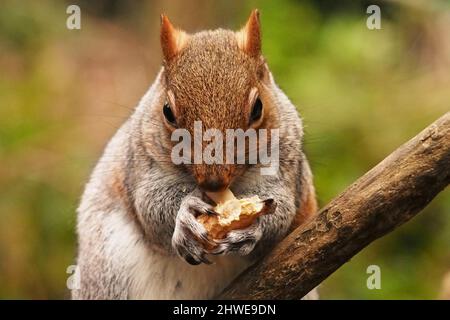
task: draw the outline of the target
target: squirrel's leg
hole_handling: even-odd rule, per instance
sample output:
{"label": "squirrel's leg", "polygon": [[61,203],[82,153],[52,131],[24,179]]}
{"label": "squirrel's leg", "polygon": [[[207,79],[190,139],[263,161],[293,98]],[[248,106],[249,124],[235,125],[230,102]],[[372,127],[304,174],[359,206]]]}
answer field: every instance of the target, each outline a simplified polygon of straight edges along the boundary
{"label": "squirrel's leg", "polygon": [[100,211],[93,211],[89,213],[84,212],[83,216],[88,218],[80,220],[78,230],[80,235],[79,250],[79,254],[77,260],[77,272],[78,286],[72,289],[72,299],[128,299],[129,295],[130,276],[128,263],[137,259],[135,252],[134,246],[138,246],[141,241],[135,229],[134,222],[120,210],[112,210],[108,212]]}
{"label": "squirrel's leg", "polygon": [[[301,181],[302,191],[300,197],[301,198],[300,207],[297,213],[291,226],[290,231],[294,230],[296,228],[315,216],[318,212],[318,205],[313,182],[313,178],[309,163],[305,160],[302,164],[302,176]],[[318,287],[316,287],[303,297],[302,300],[318,300],[319,296]]]}
{"label": "squirrel's leg", "polygon": [[318,205],[314,186],[312,173],[308,162],[305,159],[302,163],[301,174],[301,188],[302,188],[300,196],[300,206],[297,212],[291,225],[290,230],[291,231],[307,221],[317,214],[318,210]]}

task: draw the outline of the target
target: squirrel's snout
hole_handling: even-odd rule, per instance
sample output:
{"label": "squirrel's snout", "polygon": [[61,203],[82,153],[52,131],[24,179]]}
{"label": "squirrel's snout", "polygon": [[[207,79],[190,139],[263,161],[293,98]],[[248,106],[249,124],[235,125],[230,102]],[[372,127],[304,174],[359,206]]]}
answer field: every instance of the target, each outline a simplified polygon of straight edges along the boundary
{"label": "squirrel's snout", "polygon": [[225,190],[229,185],[229,181],[220,177],[212,176],[198,182],[198,184],[201,189],[205,191],[211,192],[215,192]]}

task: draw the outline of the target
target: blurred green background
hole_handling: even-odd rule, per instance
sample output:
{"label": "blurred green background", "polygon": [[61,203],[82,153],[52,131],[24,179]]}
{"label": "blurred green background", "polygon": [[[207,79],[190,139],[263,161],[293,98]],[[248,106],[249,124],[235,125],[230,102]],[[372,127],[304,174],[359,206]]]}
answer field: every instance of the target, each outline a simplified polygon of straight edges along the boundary
{"label": "blurred green background", "polygon": [[[263,30],[263,50],[277,82],[298,107],[306,126],[306,149],[312,164],[321,206],[326,203],[396,148],[450,109],[450,1],[379,1],[382,17],[382,30],[368,30],[366,8],[372,1],[203,1],[5,1],[0,5],[0,298],[68,298],[66,268],[75,262],[76,238],[74,232],[76,206],[88,176],[108,139],[128,115],[153,80],[161,64],[159,41],[159,13],[165,12],[175,24],[190,32],[221,27],[236,29],[242,26],[252,8],[260,8]],[[450,193],[446,189],[414,220],[371,245],[326,280],[321,287],[322,299],[430,299],[438,297],[445,273],[450,271]],[[69,4],[78,4],[81,9],[81,30],[68,30],[66,9]],[[382,290],[368,290],[366,268],[373,264],[381,267]]]}

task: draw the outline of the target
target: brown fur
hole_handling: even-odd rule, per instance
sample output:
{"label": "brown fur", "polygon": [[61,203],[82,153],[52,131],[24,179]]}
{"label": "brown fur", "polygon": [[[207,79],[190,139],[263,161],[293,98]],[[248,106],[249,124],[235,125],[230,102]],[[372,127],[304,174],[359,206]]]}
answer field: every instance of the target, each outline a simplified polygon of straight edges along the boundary
{"label": "brown fur", "polygon": [[170,62],[179,52],[184,46],[187,36],[185,32],[175,29],[166,15],[161,15],[161,29],[160,36],[163,54],[166,61]]}
{"label": "brown fur", "polygon": [[259,13],[257,9],[252,11],[252,12],[246,24],[243,29],[236,33],[236,39],[237,37],[239,47],[251,57],[259,57],[261,53],[261,34],[259,17]]}
{"label": "brown fur", "polygon": [[316,215],[318,211],[318,205],[315,190],[312,179],[312,175],[308,164],[303,165],[302,191],[300,195],[300,206],[290,228],[291,231],[303,224]]}
{"label": "brown fur", "polygon": [[[189,36],[183,49],[169,62],[165,63],[165,72],[167,87],[173,93],[175,102],[172,106],[174,113],[178,115],[178,125],[189,130],[193,135],[194,121],[202,121],[203,129],[214,128],[221,130],[224,135],[226,129],[235,129],[242,128],[245,132],[249,127],[249,115],[252,107],[249,103],[248,98],[251,89],[259,86],[260,76],[264,75],[265,69],[264,61],[261,56],[251,57],[239,47],[235,32],[220,29],[215,31],[208,31]],[[238,166],[234,165],[193,165],[190,169],[200,184],[207,177],[217,177],[229,185],[233,179],[240,171]],[[271,113],[267,111],[267,117],[262,124],[264,128],[270,128],[276,123],[275,119],[270,119]]]}

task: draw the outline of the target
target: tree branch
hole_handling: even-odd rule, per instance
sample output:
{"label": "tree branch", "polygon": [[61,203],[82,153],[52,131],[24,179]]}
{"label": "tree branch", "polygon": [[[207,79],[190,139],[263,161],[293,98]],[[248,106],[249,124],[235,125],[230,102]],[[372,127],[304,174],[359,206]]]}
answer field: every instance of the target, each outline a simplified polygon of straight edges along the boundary
{"label": "tree branch", "polygon": [[450,183],[450,111],[399,148],[354,183],[318,213],[314,219],[295,230],[276,246],[268,255],[237,278],[221,295],[219,299],[299,299],[319,284],[342,265],[373,241],[388,233],[410,219],[426,206],[435,196]]}

